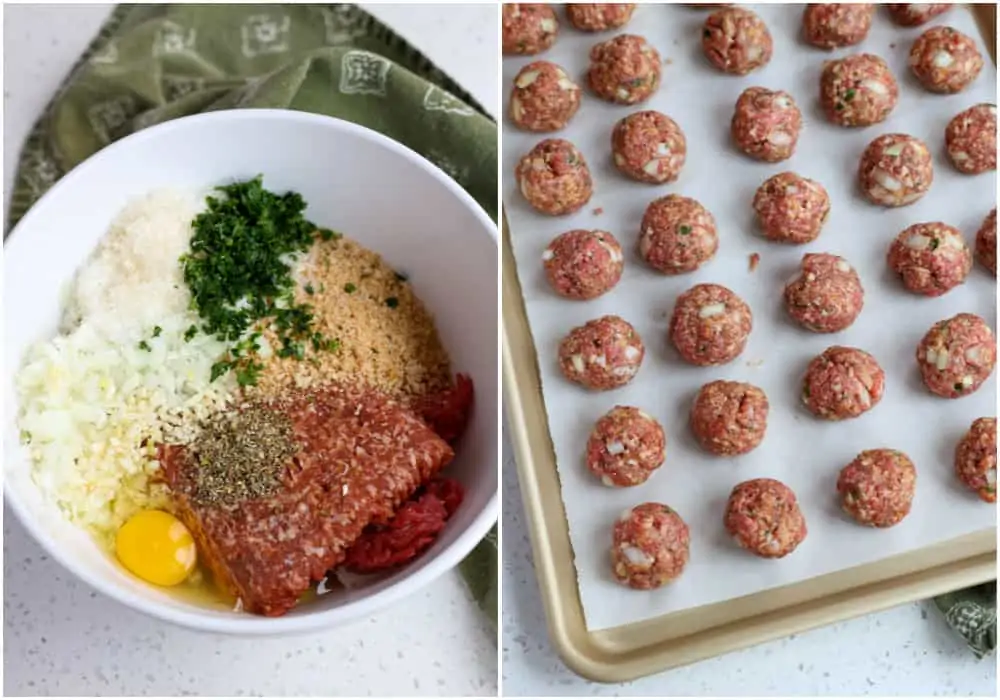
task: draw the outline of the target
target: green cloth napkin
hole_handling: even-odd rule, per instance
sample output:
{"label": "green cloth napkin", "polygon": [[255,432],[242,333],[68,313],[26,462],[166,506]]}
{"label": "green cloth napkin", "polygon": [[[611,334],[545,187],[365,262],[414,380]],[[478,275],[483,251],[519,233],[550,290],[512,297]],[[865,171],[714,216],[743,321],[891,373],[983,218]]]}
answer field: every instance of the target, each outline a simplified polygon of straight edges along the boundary
{"label": "green cloth napkin", "polygon": [[[65,173],[104,146],[128,134],[174,118],[214,110],[238,108],[286,108],[334,116],[379,131],[425,156],[462,185],[496,221],[497,215],[498,130],[495,123],[471,97],[413,47],[354,5],[190,5],[120,5],[111,15],[32,130],[22,152],[9,210],[8,229]],[[498,571],[496,527],[459,568],[475,598],[496,627]]]}

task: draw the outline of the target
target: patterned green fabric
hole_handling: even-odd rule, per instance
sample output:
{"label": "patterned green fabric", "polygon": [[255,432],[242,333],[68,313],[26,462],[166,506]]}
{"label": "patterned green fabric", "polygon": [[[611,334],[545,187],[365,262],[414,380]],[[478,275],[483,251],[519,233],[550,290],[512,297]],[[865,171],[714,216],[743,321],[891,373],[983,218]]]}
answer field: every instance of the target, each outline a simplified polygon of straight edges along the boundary
{"label": "patterned green fabric", "polygon": [[997,586],[995,581],[975,587],[938,596],[934,600],[936,606],[940,610],[949,626],[965,639],[970,649],[980,658],[996,650],[997,642]]}
{"label": "patterned green fabric", "polygon": [[[240,108],[286,108],[334,116],[372,128],[423,154],[459,183],[497,220],[497,126],[474,100],[427,59],[375,19],[353,5],[190,5],[119,5],[32,130],[22,152],[9,212],[8,231],[41,195],[71,168],[113,141],[135,131],[182,116],[213,110]],[[495,528],[460,568],[472,592],[495,626],[497,617],[497,552]]]}

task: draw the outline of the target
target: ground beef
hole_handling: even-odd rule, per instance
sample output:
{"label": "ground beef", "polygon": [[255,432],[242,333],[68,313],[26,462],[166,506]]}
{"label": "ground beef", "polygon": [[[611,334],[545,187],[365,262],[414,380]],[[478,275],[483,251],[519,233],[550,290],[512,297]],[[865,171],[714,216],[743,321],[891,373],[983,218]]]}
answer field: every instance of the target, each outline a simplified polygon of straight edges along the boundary
{"label": "ground beef", "polygon": [[972,267],[972,254],[958,229],[939,222],[914,224],[902,231],[890,246],[887,257],[888,266],[901,277],[903,284],[910,292],[932,297],[940,296],[965,281]]}
{"label": "ground beef", "polygon": [[829,420],[842,420],[858,417],[878,404],[883,396],[885,385],[885,373],[872,355],[860,349],[833,345],[811,361],[806,371],[803,383],[802,399],[807,408],[816,416]]}
{"label": "ground beef", "polygon": [[950,160],[956,169],[965,174],[979,174],[996,169],[997,159],[997,127],[996,106],[991,104],[978,104],[956,115],[948,124],[945,131],[946,151]]}
{"label": "ground beef", "polygon": [[800,134],[802,122],[801,112],[790,94],[783,91],[773,91],[760,87],[751,87],[743,91],[737,101],[731,124],[731,135],[734,142],[741,151],[752,158],[766,162],[777,162],[792,157]]}
{"label": "ground beef", "polygon": [[665,274],[679,274],[694,271],[714,256],[718,248],[718,238],[714,217],[696,200],[676,194],[671,194],[653,201],[646,209],[641,225],[639,241],[639,251],[644,260],[655,269]]}
{"label": "ground beef", "polygon": [[826,62],[820,77],[820,102],[825,114],[830,122],[844,127],[861,127],[883,122],[897,105],[899,93],[898,85],[886,62],[880,56],[864,53]]}
{"label": "ground beef", "polygon": [[536,61],[525,66],[516,76],[510,100],[510,116],[515,125],[524,130],[538,132],[549,132],[563,129],[576,113],[580,105],[582,90],[571,80],[560,66],[547,61]]}
{"label": "ground beef", "polygon": [[502,51],[504,55],[533,55],[547,50],[555,41],[558,30],[558,21],[551,5],[543,4],[502,4]]}
{"label": "ground beef", "polygon": [[956,447],[955,460],[955,470],[960,481],[978,494],[982,500],[991,503],[996,502],[997,452],[997,422],[995,417],[985,417],[974,420],[970,429],[962,438]]}
{"label": "ground beef", "polygon": [[571,230],[556,237],[545,250],[542,257],[547,279],[554,290],[563,297],[584,300],[596,298],[613,288],[621,278],[624,265],[623,252],[617,239],[609,232],[598,230]]}
{"label": "ground beef", "polygon": [[836,486],[843,510],[860,524],[880,528],[887,528],[897,524],[910,512],[916,484],[916,472],[913,462],[902,452],[890,449],[874,449],[861,452],[853,461],[841,470]]}
{"label": "ground beef", "polygon": [[588,322],[584,325],[574,328],[562,341],[558,350],[558,361],[563,374],[568,379],[586,388],[594,390],[607,390],[623,386],[631,381],[640,368],[645,352],[644,345],[639,335],[629,323],[617,316],[609,315]]}
{"label": "ground beef", "polygon": [[976,260],[996,277],[997,273],[996,207],[994,207],[986,218],[976,234],[975,252]]}
{"label": "ground beef", "polygon": [[861,157],[859,167],[859,181],[862,191],[870,201],[881,206],[892,207],[905,206],[918,200],[928,191],[933,181],[933,166],[930,151],[923,141],[905,134],[886,134],[875,139],[867,146]]}
{"label": "ground beef", "polygon": [[952,4],[887,4],[887,9],[893,21],[900,26],[910,27],[922,25],[939,15],[951,9]]}
{"label": "ground beef", "polygon": [[917,346],[916,357],[924,383],[932,393],[945,398],[958,398],[973,393],[983,384],[993,371],[996,361],[996,343],[993,333],[983,319],[973,314],[961,313],[955,316],[935,323]]}
{"label": "ground beef", "polygon": [[648,110],[629,115],[617,122],[613,130],[611,141],[613,161],[620,172],[633,179],[652,184],[662,184],[676,180],[686,160],[686,139],[679,125],[669,117],[659,112]]}
{"label": "ground beef", "polygon": [[729,456],[746,454],[756,448],[764,438],[769,411],[769,402],[763,390],[751,384],[732,381],[717,380],[704,385],[700,390],[693,404],[690,419],[692,432],[705,450],[716,455]]}
{"label": "ground beef", "polygon": [[803,33],[806,40],[811,45],[826,49],[831,49],[856,45],[866,38],[870,30],[875,9],[872,3],[845,4],[841,3],[827,3],[825,4],[808,4],[803,14]]}
{"label": "ground beef", "polygon": [[644,503],[625,512],[614,526],[611,552],[612,572],[619,582],[634,589],[645,590],[658,588],[679,577],[682,573],[689,559],[690,536],[688,527],[678,513],[665,505],[654,503]]}
{"label": "ground beef", "polygon": [[768,63],[771,59],[773,48],[773,41],[767,26],[757,14],[749,10],[735,7],[726,7],[713,12],[705,21],[702,32],[702,49],[709,62],[723,72],[735,75],[744,75]]}
{"label": "ground beef", "polygon": [[663,428],[654,418],[637,408],[616,405],[612,410],[599,419],[590,433],[586,450],[587,468],[607,486],[620,487],[635,486],[644,483],[665,461],[666,438]]}
{"label": "ground beef", "polygon": [[983,68],[984,60],[975,43],[970,37],[950,27],[934,27],[927,30],[917,38],[910,51],[908,62],[911,69],[920,83],[931,92],[948,94],[960,92],[975,80]]}
{"label": "ground beef", "polygon": [[412,403],[412,408],[434,431],[440,437],[453,445],[461,438],[467,428],[474,402],[474,386],[472,380],[468,375],[458,374],[454,386],[416,398]]}
{"label": "ground beef", "polygon": [[808,534],[806,522],[792,490],[780,481],[768,478],[759,478],[740,483],[733,490],[728,501],[724,518],[724,525],[727,531],[741,547],[763,558],[781,558],[795,550]]}
{"label": "ground beef", "polygon": [[670,322],[669,335],[673,344],[683,359],[692,364],[703,366],[721,365],[730,362],[740,354],[745,347],[752,329],[752,314],[749,306],[736,294],[724,286],[712,284],[698,284],[678,297]]}
{"label": "ground beef", "polygon": [[864,304],[864,291],[857,273],[846,260],[838,256],[825,253],[803,255],[800,274],[785,286],[783,296],[787,313],[803,327],[816,333],[832,333],[844,330],[852,324],[861,312]]}
{"label": "ground beef", "polygon": [[619,28],[628,23],[632,16],[636,6],[635,4],[597,4],[571,3],[566,5],[566,14],[571,24],[578,30],[590,32],[599,32]]}
{"label": "ground beef", "polygon": [[542,141],[520,160],[514,173],[521,192],[527,201],[540,213],[556,216],[568,214],[577,211],[589,201],[593,191],[592,177],[584,157],[571,142],[561,139],[547,139]]}
{"label": "ground beef", "polygon": [[623,34],[596,45],[590,50],[590,66],[587,74],[588,84],[598,97],[613,103],[629,105],[641,102],[649,98],[659,88],[661,73],[661,60],[659,54],[642,36]]}
{"label": "ground beef", "polygon": [[825,188],[817,182],[792,172],[782,172],[766,180],[754,195],[753,206],[757,222],[764,235],[772,241],[794,244],[808,243],[816,239],[830,212],[830,198]]}

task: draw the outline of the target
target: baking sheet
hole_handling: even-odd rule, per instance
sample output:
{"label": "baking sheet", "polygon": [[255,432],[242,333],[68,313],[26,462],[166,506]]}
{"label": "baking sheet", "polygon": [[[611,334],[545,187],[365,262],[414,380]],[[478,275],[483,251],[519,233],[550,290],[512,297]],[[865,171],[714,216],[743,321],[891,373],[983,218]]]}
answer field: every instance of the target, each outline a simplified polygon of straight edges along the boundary
{"label": "baking sheet", "polygon": [[[995,200],[995,174],[966,177],[954,172],[943,153],[943,128],[954,114],[977,102],[995,102],[996,68],[989,62],[974,85],[957,96],[930,95],[917,86],[905,65],[909,46],[922,29],[898,29],[880,12],[866,41],[854,50],[876,52],[888,61],[901,85],[900,104],[885,123],[857,131],[827,125],[815,101],[822,61],[852,50],[829,53],[803,46],[798,39],[802,6],[753,6],[770,26],[776,51],[770,65],[743,78],[720,75],[703,61],[698,36],[705,13],[679,7],[642,5],[624,31],[644,34],[665,60],[661,90],[642,107],[623,107],[605,104],[585,92],[584,105],[570,126],[557,135],[575,142],[587,159],[595,179],[595,198],[579,213],[558,219],[535,214],[515,190],[513,166],[541,137],[504,126],[504,199],[529,319],[539,354],[539,368],[576,561],[580,593],[588,629],[603,629],[749,594],[913,550],[957,536],[995,526],[995,510],[958,486],[952,471],[953,447],[975,417],[994,414],[996,387],[994,376],[974,395],[953,402],[932,396],[921,384],[913,357],[915,346],[932,323],[964,310],[996,318],[994,278],[976,266],[966,284],[938,299],[925,299],[905,293],[884,262],[887,245],[900,230],[915,222],[942,220],[960,228],[969,241]],[[691,562],[679,581],[656,592],[632,592],[611,580],[608,563],[611,524],[623,509],[651,499],[676,507],[692,528]],[[741,295],[755,311],[755,327],[745,352],[729,366],[696,369],[681,362],[665,338],[667,323],[676,296],[698,282],[721,282]],[[811,535],[795,553],[779,561],[762,561],[734,547],[721,526],[722,511],[733,484],[762,475],[782,479],[798,493]],[[592,423],[614,404],[638,405],[662,421],[668,436],[667,462],[644,486],[618,490],[604,488],[582,465],[583,449]],[[901,448],[916,461],[919,477],[913,514],[886,532],[863,529],[841,515],[833,492],[838,470],[863,449],[880,446]],[[715,214],[721,250],[710,263],[690,275],[663,277],[647,269],[634,251],[639,222],[648,202],[671,191],[697,198]],[[804,252],[831,252],[845,256],[857,269],[866,290],[866,309],[851,329],[829,336],[809,334],[787,322],[781,303],[781,286],[794,274]],[[559,339],[571,328],[606,313],[618,313],[635,325],[648,347],[643,367],[631,385],[613,392],[589,393],[563,379],[554,360]],[[875,354],[887,373],[887,390],[880,405],[857,420],[836,424],[813,419],[798,403],[801,374],[810,359],[831,344],[857,345]],[[767,437],[758,450],[739,458],[715,458],[700,451],[686,428],[691,399],[702,384],[718,378],[750,381],[766,390],[772,405]],[[540,255],[552,236],[572,228],[605,228],[618,236],[626,249],[626,272],[618,288],[596,301],[572,302],[554,296],[544,278]],[[866,203],[854,190],[858,157],[870,139],[898,130],[927,140],[935,155],[935,182],[929,194],[911,207],[886,211]],[[610,130],[617,119],[640,108],[659,109],[674,118],[686,132],[689,158],[678,182],[662,187],[624,180],[609,161]],[[803,246],[780,246],[761,239],[753,226],[750,200],[762,180],[785,169],[819,180],[832,195],[832,213],[818,241]],[[786,89],[797,98],[805,123],[795,156],[780,164],[757,164],[732,150],[727,129],[737,95],[751,84]],[[557,43],[544,57],[563,66],[583,85],[589,47],[612,36],[577,33],[564,23]],[[958,7],[933,23],[946,23],[981,41],[972,14]],[[503,60],[504,88],[530,58]],[[760,268],[750,273],[747,260],[754,251],[761,255]]]}

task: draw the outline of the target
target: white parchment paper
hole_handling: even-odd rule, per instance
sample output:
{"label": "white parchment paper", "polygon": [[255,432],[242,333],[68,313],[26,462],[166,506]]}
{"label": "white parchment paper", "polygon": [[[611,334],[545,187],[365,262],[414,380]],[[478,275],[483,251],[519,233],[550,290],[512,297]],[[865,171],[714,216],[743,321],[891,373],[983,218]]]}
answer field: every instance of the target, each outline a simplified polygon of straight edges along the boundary
{"label": "white parchment paper", "polygon": [[[885,261],[887,246],[909,224],[940,220],[960,228],[971,247],[976,230],[995,203],[996,175],[965,176],[954,171],[944,153],[944,128],[952,116],[975,103],[996,101],[996,73],[970,12],[961,5],[935,20],[975,37],[988,63],[973,85],[958,96],[933,95],[920,89],[905,64],[911,43],[925,28],[899,29],[880,10],[862,46],[830,53],[804,45],[800,38],[802,6],[752,6],[766,20],[775,41],[771,64],[743,78],[720,74],[707,64],[700,50],[700,28],[707,13],[679,6],[641,5],[622,32],[642,34],[665,60],[661,90],[647,103],[637,107],[610,106],[588,93],[584,79],[590,46],[613,35],[577,33],[560,14],[560,38],[542,58],[561,64],[584,88],[584,103],[569,127],[557,134],[580,147],[594,176],[595,194],[589,205],[570,217],[554,218],[534,213],[517,191],[513,173],[517,160],[545,135],[523,133],[505,121],[503,134],[504,202],[538,358],[588,629],[602,629],[765,590],[924,547],[935,542],[995,526],[995,509],[958,484],[953,471],[954,446],[976,417],[995,415],[996,375],[972,396],[950,401],[930,394],[921,383],[914,358],[917,343],[934,322],[964,311],[979,314],[993,326],[996,316],[995,283],[977,264],[965,284],[938,299],[923,298],[905,292]],[[631,591],[611,579],[608,554],[613,521],[625,509],[649,500],[675,507],[691,527],[691,560],[681,579],[656,592]],[[728,366],[699,369],[682,363],[665,336],[675,297],[700,281],[725,284],[746,300],[754,312],[754,328],[745,352]],[[761,560],[735,547],[722,528],[723,507],[734,484],[755,477],[776,477],[797,493],[809,526],[809,537],[792,555],[777,561]],[[605,488],[583,465],[583,452],[592,423],[615,404],[637,405],[661,421],[668,435],[666,463],[644,485],[626,489]],[[860,450],[884,446],[904,450],[918,465],[918,485],[912,513],[898,526],[882,532],[853,524],[840,512],[835,492],[837,474]],[[717,257],[695,273],[667,278],[646,268],[635,250],[640,220],[649,202],[672,191],[698,199],[715,215],[721,242]],[[811,334],[791,324],[781,304],[781,290],[807,252],[830,252],[844,256],[856,267],[867,293],[864,311],[852,327],[834,335]],[[742,458],[719,458],[700,451],[686,427],[692,400],[700,385],[715,379],[745,380],[763,388],[772,404],[767,435],[760,447]],[[564,380],[555,361],[559,341],[571,328],[611,312],[634,324],[648,351],[634,382],[619,390],[592,394]],[[836,423],[814,419],[800,404],[801,377],[809,360],[832,344],[858,346],[874,354],[887,373],[885,397],[876,408],[856,420]],[[862,50],[885,57],[900,84],[900,102],[887,122],[858,131],[827,124],[816,102],[823,61]],[[548,289],[540,257],[553,236],[572,228],[602,228],[615,233],[627,251],[623,281],[611,293],[590,302],[565,301]],[[929,194],[912,206],[888,211],[869,204],[857,193],[855,181],[860,154],[873,137],[900,131],[926,140],[935,156],[935,179]],[[635,183],[618,174],[610,160],[610,133],[616,120],[643,107],[665,112],[679,123],[687,136],[688,161],[678,181],[662,187]],[[832,198],[832,213],[819,239],[805,246],[783,246],[761,239],[753,224],[752,196],[766,177],[788,169],[822,182]],[[804,127],[795,155],[781,164],[759,164],[738,153],[730,143],[729,124],[739,92],[753,85],[789,90],[803,111]],[[515,74],[531,57],[503,60],[503,87],[508,93]],[[750,272],[747,259],[756,251],[761,257],[759,268]]]}

